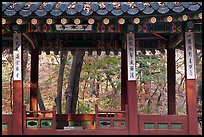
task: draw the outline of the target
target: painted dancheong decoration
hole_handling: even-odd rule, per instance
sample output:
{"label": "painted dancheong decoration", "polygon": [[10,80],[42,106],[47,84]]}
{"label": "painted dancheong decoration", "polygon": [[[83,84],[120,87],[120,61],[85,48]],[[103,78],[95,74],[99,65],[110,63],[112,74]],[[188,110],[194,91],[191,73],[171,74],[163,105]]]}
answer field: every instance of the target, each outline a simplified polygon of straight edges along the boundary
{"label": "painted dancheong decoration", "polygon": [[14,33],[13,36],[13,49],[14,65],[14,80],[22,80],[22,73],[21,73],[22,71],[21,66],[22,68],[21,63],[22,65],[21,58],[21,45],[22,47],[21,42],[21,33]]}
{"label": "painted dancheong decoration", "polygon": [[[105,134],[136,135],[198,135],[196,91],[196,67],[195,65],[196,49],[202,49],[202,2],[2,2],[2,52],[7,49],[13,52],[13,98],[13,105],[12,114],[2,115],[2,134],[39,135],[45,134],[66,135],[101,135]],[[52,50],[56,56],[63,50],[71,51],[73,55],[74,49],[83,49],[90,56],[96,50],[98,56],[102,55],[104,51],[109,56],[111,51],[116,55],[121,56],[121,87],[117,88],[121,90],[121,106],[119,111],[107,111],[101,110],[97,103],[95,106],[95,114],[61,114],[56,111],[55,105],[52,110],[38,110],[38,89],[41,89],[38,75],[42,74],[38,72],[39,56],[43,50],[48,56]],[[168,113],[164,115],[158,115],[140,114],[137,107],[140,99],[137,83],[143,86],[138,87],[144,91],[145,95],[151,91],[157,91],[150,88],[144,90],[148,83],[137,81],[136,76],[137,72],[136,63],[140,63],[135,56],[138,50],[145,56],[146,50],[150,50],[153,57],[159,50],[162,54],[167,51],[167,84],[167,88],[157,88],[161,91],[166,93],[167,109]],[[185,68],[186,79],[184,79],[186,87],[181,89],[187,94],[184,101],[186,104],[186,115],[178,114],[176,108],[176,73],[177,66],[175,57],[176,49],[184,50],[185,54]],[[25,86],[23,79],[23,50],[29,50],[31,58],[30,77],[30,107],[26,108],[23,91],[27,92]],[[152,98],[148,98],[148,105]],[[157,101],[157,104],[164,103]]]}
{"label": "painted dancheong decoration", "polygon": [[186,63],[187,79],[195,79],[195,49],[194,34],[191,32],[185,32],[185,39],[186,43],[185,41],[186,47]]}

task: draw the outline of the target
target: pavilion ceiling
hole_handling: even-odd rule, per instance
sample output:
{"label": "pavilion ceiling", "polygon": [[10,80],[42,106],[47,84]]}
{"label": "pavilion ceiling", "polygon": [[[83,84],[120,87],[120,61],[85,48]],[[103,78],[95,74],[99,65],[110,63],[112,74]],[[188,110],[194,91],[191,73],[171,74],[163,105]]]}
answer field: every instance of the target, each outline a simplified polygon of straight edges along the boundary
{"label": "pavilion ceiling", "polygon": [[[71,50],[77,47],[78,48],[82,48],[86,50],[90,50],[97,51],[99,50],[104,51],[108,50],[111,51],[117,51],[121,49],[123,47],[125,35],[124,33],[27,33],[28,36],[33,39],[37,39],[37,43],[36,43],[40,48],[41,51],[59,51],[62,47],[68,50]],[[178,48],[182,48],[184,43],[183,40],[183,34],[176,33],[172,34],[156,34],[156,35],[152,33],[136,33],[135,36],[135,40],[137,50],[150,50],[154,49],[159,50],[166,49],[167,47],[168,46],[174,48],[174,47]],[[2,51],[9,48],[12,49],[13,47],[13,38],[12,33],[6,33],[2,38]],[[202,47],[202,37],[199,33],[195,33],[195,45],[197,49],[203,48]],[[30,44],[26,38],[22,36],[22,37],[24,48],[31,48]]]}

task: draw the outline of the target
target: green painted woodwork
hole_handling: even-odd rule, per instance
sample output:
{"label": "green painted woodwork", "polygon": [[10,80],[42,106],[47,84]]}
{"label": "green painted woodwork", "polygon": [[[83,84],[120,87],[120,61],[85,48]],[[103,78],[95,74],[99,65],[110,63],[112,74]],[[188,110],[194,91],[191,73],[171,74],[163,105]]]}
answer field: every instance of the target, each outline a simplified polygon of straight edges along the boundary
{"label": "green painted woodwork", "polygon": [[90,126],[90,121],[81,121],[80,124],[82,126]]}
{"label": "green painted woodwork", "polygon": [[158,123],[158,129],[168,129],[168,123]]}
{"label": "green painted woodwork", "polygon": [[114,122],[114,126],[121,127],[125,127],[126,126],[126,122],[123,120],[115,120]]}
{"label": "green painted woodwork", "polygon": [[67,124],[67,122],[65,121],[58,121],[56,122],[57,126],[66,126]]}
{"label": "green painted woodwork", "polygon": [[38,120],[26,120],[26,128],[38,128]]}
{"label": "green painted woodwork", "polygon": [[[28,24],[16,25],[18,24],[13,23],[2,25],[2,32],[11,32],[13,33],[14,31],[19,32],[37,32],[56,33],[54,32],[63,33],[74,33],[78,32],[93,33],[115,33],[126,32],[143,33],[154,33],[152,32],[159,33],[179,33],[184,31],[188,31],[190,29],[187,25],[185,26],[185,30],[182,29],[182,25],[183,21],[171,22],[159,22],[159,21],[153,24],[146,21],[144,22],[140,22],[139,24],[127,23],[123,25],[119,25],[118,23],[111,23],[107,25],[103,25],[103,23],[98,23],[94,24],[92,30],[87,32],[88,31],[68,31],[70,30],[62,31],[56,30],[55,27],[56,24],[53,24],[49,25],[45,23],[38,24],[34,25],[31,25],[29,29],[28,26]],[[198,20],[192,20],[186,21],[186,25],[189,22],[193,22],[193,27],[192,31],[195,32],[202,32],[202,20],[200,19],[196,19]]]}
{"label": "green painted woodwork", "polygon": [[144,123],[144,129],[154,129],[155,128],[155,124],[153,123]]}
{"label": "green painted woodwork", "polygon": [[110,121],[108,120],[100,120],[99,122],[99,126],[103,126],[110,127]]}
{"label": "green painted woodwork", "polygon": [[78,126],[78,122],[76,121],[69,121],[69,126]]}
{"label": "green painted woodwork", "polygon": [[182,123],[172,123],[171,126],[172,129],[182,129]]}
{"label": "green painted woodwork", "polygon": [[40,127],[43,128],[52,128],[52,120],[41,120],[40,123]]}
{"label": "green painted woodwork", "polygon": [[3,131],[8,129],[8,125],[6,124],[2,124],[2,131]]}

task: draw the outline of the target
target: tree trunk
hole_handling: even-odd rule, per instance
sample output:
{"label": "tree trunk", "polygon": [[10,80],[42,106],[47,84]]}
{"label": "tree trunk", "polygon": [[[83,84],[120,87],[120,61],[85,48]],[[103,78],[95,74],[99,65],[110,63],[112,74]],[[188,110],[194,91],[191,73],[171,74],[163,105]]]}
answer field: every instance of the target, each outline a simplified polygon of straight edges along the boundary
{"label": "tree trunk", "polygon": [[63,82],[64,68],[66,63],[67,55],[67,51],[63,49],[61,50],[60,59],[60,66],[58,80],[57,90],[56,105],[57,109],[57,113],[60,114],[62,113],[61,103],[62,97],[62,90]]}
{"label": "tree trunk", "polygon": [[75,114],[76,112],[76,106],[78,98],[79,86],[80,74],[83,62],[83,58],[85,53],[84,51],[80,51],[78,48],[74,53],[74,55],[71,69],[70,74],[68,86],[66,90],[65,97],[66,97],[66,101],[65,112],[67,114]]}
{"label": "tree trunk", "polygon": [[114,84],[114,83],[111,78],[109,74],[106,73],[107,78],[111,85],[113,89],[114,93],[115,95],[117,91],[117,90]]}
{"label": "tree trunk", "polygon": [[37,94],[37,98],[40,110],[43,111],[47,110],[45,108],[45,107],[41,94],[40,88],[38,87],[37,93],[38,92]]}

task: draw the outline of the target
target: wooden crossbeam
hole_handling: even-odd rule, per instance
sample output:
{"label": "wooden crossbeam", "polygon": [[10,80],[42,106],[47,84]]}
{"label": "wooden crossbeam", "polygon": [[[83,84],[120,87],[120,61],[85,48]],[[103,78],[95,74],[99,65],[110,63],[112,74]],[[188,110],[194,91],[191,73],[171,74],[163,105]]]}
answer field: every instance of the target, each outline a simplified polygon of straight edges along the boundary
{"label": "wooden crossbeam", "polygon": [[169,48],[175,48],[178,44],[179,46],[179,43],[183,41],[183,34],[176,34],[174,35],[169,38],[169,46],[168,44]]}

